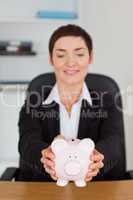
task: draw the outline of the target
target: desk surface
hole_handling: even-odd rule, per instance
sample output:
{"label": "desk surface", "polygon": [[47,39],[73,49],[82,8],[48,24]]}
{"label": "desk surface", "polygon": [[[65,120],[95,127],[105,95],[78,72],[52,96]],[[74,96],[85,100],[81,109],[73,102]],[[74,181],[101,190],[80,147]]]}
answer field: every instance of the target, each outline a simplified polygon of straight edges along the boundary
{"label": "desk surface", "polygon": [[66,187],[59,187],[54,183],[38,183],[32,182],[34,183],[28,182],[30,183],[22,182],[0,182],[0,200],[90,200],[133,200],[133,181],[116,181],[114,182],[92,182],[88,183],[86,187],[82,188],[80,188],[76,187],[73,183],[69,183]]}

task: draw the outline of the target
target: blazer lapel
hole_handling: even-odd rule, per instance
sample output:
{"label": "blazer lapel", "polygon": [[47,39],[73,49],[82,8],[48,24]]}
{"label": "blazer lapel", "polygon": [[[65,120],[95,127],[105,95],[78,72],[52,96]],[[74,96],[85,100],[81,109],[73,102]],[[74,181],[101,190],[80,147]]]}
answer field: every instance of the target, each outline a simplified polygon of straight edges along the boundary
{"label": "blazer lapel", "polygon": [[85,138],[89,136],[90,138],[92,137],[93,139],[92,133],[93,135],[92,130],[89,134],[88,132],[90,129],[91,126],[92,128],[92,123],[95,123],[97,119],[96,118],[96,112],[98,111],[99,107],[99,98],[98,100],[95,96],[95,92],[91,90],[90,89],[90,93],[92,101],[92,105],[89,104],[87,100],[83,99],[82,101],[80,117],[79,123],[78,134],[78,138],[81,139]]}
{"label": "blazer lapel", "polygon": [[48,127],[48,131],[51,137],[51,140],[59,134],[60,134],[60,118],[59,109],[59,105],[55,102],[53,102],[51,107],[50,105],[49,108],[46,110],[48,110],[49,116],[47,120]]}
{"label": "blazer lapel", "polygon": [[87,133],[89,124],[91,123],[91,120],[88,120],[88,114],[90,110],[90,106],[88,102],[86,100],[82,100],[81,108],[80,117],[79,123],[78,134],[78,138],[81,139],[86,138]]}

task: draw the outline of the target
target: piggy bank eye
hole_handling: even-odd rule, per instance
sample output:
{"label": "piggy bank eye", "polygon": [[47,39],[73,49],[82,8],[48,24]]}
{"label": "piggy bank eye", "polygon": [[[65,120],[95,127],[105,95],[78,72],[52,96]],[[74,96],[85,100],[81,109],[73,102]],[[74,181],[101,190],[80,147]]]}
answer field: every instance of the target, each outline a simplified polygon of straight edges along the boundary
{"label": "piggy bank eye", "polygon": [[70,160],[71,159],[71,155],[69,155]]}
{"label": "piggy bank eye", "polygon": [[77,155],[75,155],[74,158],[77,159]]}

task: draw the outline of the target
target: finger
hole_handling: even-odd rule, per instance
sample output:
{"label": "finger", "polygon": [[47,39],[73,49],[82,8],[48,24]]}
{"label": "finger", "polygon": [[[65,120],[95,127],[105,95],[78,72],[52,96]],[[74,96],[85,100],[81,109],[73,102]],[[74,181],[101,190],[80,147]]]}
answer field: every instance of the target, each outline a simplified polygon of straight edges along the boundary
{"label": "finger", "polygon": [[104,157],[104,155],[98,152],[97,153],[93,153],[90,158],[91,160],[95,162],[102,161],[103,161]]}
{"label": "finger", "polygon": [[51,151],[44,151],[43,153],[43,157],[46,158],[53,160],[55,157],[53,152]]}
{"label": "finger", "polygon": [[99,162],[95,163],[91,163],[89,167],[90,171],[94,170],[98,168],[99,168],[100,164]]}
{"label": "finger", "polygon": [[55,176],[51,175],[51,178],[56,181],[58,178]]}
{"label": "finger", "polygon": [[97,162],[95,163],[91,163],[89,167],[90,170],[100,169],[104,166],[103,162]]}
{"label": "finger", "polygon": [[44,168],[47,167],[52,169],[55,170],[55,163],[53,161],[46,159],[45,160],[43,163]]}
{"label": "finger", "polygon": [[102,162],[100,162],[100,166],[99,167],[100,169],[104,167],[104,163]]}
{"label": "finger", "polygon": [[88,176],[85,178],[86,183],[87,182],[88,182],[92,180],[92,177]]}
{"label": "finger", "polygon": [[46,172],[49,174],[49,168],[48,168],[45,166],[44,165],[45,171]]}
{"label": "finger", "polygon": [[52,169],[44,164],[45,171],[49,174],[50,174],[50,175],[53,180],[57,180],[57,178],[55,170]]}
{"label": "finger", "polygon": [[88,172],[87,177],[92,177],[97,176],[98,172],[99,174],[99,169],[95,169],[97,170],[93,170],[92,172]]}
{"label": "finger", "polygon": [[43,157],[49,157],[49,156],[54,158],[55,157],[53,152],[52,151],[51,147],[49,145],[49,147],[41,151]]}
{"label": "finger", "polygon": [[102,154],[96,154],[98,155],[93,155],[91,156],[91,160],[95,162],[103,161],[104,157]]}
{"label": "finger", "polygon": [[41,162],[42,164],[43,162],[43,158],[42,156],[40,160]]}
{"label": "finger", "polygon": [[54,170],[51,168],[45,165],[44,164],[45,171],[50,174],[50,175],[55,176],[56,173],[55,170]]}
{"label": "finger", "polygon": [[104,155],[95,149],[94,151],[94,155],[97,156],[99,155],[101,158],[102,161],[104,159]]}
{"label": "finger", "polygon": [[51,168],[55,168],[55,164],[54,161],[47,159],[43,159],[43,164]]}
{"label": "finger", "polygon": [[57,180],[56,174],[54,170],[50,169],[48,171],[49,175],[50,173],[51,178],[54,178],[52,179]]}
{"label": "finger", "polygon": [[54,177],[56,175],[55,170],[54,170],[50,168],[49,169],[49,174]]}

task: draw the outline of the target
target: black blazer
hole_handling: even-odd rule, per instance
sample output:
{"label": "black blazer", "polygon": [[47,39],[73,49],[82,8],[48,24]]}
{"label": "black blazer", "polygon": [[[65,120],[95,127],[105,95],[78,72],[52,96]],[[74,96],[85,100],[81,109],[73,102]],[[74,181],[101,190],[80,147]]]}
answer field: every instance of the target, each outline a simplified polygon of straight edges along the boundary
{"label": "black blazer", "polygon": [[[47,87],[43,91],[41,87],[35,92],[28,93],[25,103],[20,112],[19,124],[19,134],[20,132],[19,141],[20,165],[20,172],[19,180],[28,181],[51,181],[51,179],[44,169],[40,161],[41,155],[41,150],[48,147],[56,136],[60,133],[60,123],[59,108],[58,104],[54,102],[48,106],[44,106],[42,103],[47,97],[52,89]],[[122,118],[121,120],[122,115],[120,110],[116,108],[114,97],[107,91],[103,92],[97,90],[93,91],[93,88],[89,88],[90,93],[92,100],[92,107],[85,99],[82,102],[79,125],[78,132],[78,138],[81,139],[90,137],[95,143],[96,149],[104,155],[104,167],[97,176],[92,180],[112,180],[119,179],[123,178],[125,171],[124,159],[123,150],[123,141],[121,138],[121,129],[120,129]]]}

